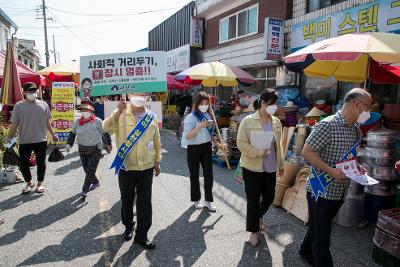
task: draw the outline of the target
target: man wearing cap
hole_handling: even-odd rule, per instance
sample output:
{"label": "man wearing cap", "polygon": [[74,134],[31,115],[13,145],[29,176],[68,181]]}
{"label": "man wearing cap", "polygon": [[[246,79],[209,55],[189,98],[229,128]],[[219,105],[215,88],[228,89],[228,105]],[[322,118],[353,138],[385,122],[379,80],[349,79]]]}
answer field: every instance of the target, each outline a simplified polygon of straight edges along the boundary
{"label": "man wearing cap", "polygon": [[123,100],[119,101],[118,108],[110,117],[106,118],[103,124],[104,130],[111,134],[115,133],[118,150],[112,166],[116,168],[116,172],[118,176],[122,204],[121,211],[122,222],[126,228],[123,236],[126,241],[132,239],[134,223],[133,214],[133,209],[135,193],[137,193],[136,207],[137,219],[136,236],[135,234],[134,242],[147,249],[155,249],[155,244],[149,241],[147,235],[152,223],[152,205],[151,201],[153,172],[157,177],[160,173],[161,149],[160,135],[157,120],[153,113],[145,108],[146,98],[140,95],[131,95],[129,104]]}
{"label": "man wearing cap", "polygon": [[42,193],[46,190],[43,185],[46,167],[47,131],[49,131],[52,137],[52,142],[57,142],[58,138],[51,126],[51,120],[52,116],[49,108],[46,102],[37,99],[37,87],[34,83],[28,82],[23,85],[24,94],[26,99],[17,103],[13,110],[11,118],[11,123],[7,139],[8,143],[12,139],[18,130],[20,165],[20,169],[27,184],[22,191],[23,194],[27,194],[33,189],[34,185],[31,174],[29,165],[29,161],[32,151],[35,153],[37,165],[37,176],[38,182],[36,190],[38,193]]}

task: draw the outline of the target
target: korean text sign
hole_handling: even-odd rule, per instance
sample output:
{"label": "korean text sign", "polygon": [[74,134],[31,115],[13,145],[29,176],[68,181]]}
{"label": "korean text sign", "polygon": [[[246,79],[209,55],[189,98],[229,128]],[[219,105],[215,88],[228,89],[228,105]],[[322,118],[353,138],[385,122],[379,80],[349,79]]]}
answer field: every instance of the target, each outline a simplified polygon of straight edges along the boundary
{"label": "korean text sign", "polygon": [[378,31],[385,32],[391,32],[400,34],[400,0],[379,0],[367,4],[361,5],[342,11],[301,23],[292,25],[292,31],[290,49],[293,52],[298,50],[315,42],[341,35],[349,33],[376,32]]}
{"label": "korean text sign", "polygon": [[75,88],[75,84],[72,82],[53,82],[52,85],[51,110],[53,118],[52,121],[52,127],[59,139],[59,144],[66,144],[68,137],[70,131],[71,131],[74,121],[74,108]]}
{"label": "korean text sign", "polygon": [[265,59],[270,60],[280,60],[282,56],[283,50],[283,44],[284,34],[283,29],[284,25],[284,21],[282,20],[270,18],[266,18],[265,21]]}
{"label": "korean text sign", "polygon": [[167,91],[166,78],[165,52],[159,51],[146,51],[144,52],[121,53],[113,54],[107,54],[87,56],[81,56],[80,62],[81,96],[86,97],[93,96],[110,95],[140,92],[163,92]]}

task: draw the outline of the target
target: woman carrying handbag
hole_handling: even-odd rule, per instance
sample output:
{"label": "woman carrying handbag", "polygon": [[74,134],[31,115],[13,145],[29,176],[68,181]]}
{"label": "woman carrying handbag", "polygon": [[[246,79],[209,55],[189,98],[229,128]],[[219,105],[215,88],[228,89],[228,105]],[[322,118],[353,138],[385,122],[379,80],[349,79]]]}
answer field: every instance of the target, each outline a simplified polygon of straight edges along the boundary
{"label": "woman carrying handbag", "polygon": [[89,100],[83,100],[79,108],[83,117],[76,120],[70,133],[67,143],[66,149],[68,154],[76,139],[78,145],[78,149],[83,168],[85,172],[85,178],[82,190],[81,197],[85,199],[88,192],[95,189],[100,186],[99,180],[96,176],[97,167],[102,156],[102,154],[107,154],[103,151],[103,139],[107,145],[106,147],[108,154],[111,150],[111,139],[108,134],[104,133],[102,125],[102,120],[96,117],[95,118],[93,103]]}

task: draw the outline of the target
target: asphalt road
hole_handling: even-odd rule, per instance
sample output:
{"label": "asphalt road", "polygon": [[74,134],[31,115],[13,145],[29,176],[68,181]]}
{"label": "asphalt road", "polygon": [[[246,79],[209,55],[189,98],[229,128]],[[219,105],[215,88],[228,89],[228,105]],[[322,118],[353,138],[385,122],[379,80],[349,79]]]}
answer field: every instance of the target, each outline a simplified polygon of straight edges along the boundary
{"label": "asphalt road", "polygon": [[[148,236],[156,241],[157,248],[153,251],[146,251],[131,242],[124,242],[121,236],[124,228],[120,221],[120,206],[117,179],[109,168],[113,156],[109,155],[102,159],[98,171],[101,187],[90,193],[85,203],[79,201],[79,194],[83,183],[84,175],[76,148],[61,162],[48,164],[46,183],[47,192],[42,195],[34,193],[24,196],[20,195],[23,184],[10,185],[0,184],[0,219],[4,219],[4,223],[0,225],[0,266],[175,266],[309,266],[296,254],[306,230],[302,222],[281,209],[272,207],[264,218],[268,227],[267,232],[261,236],[261,243],[256,249],[247,244],[248,234],[245,230],[245,221],[246,207],[244,188],[236,183],[233,178],[233,171],[215,166],[214,198],[218,211],[214,213],[195,210],[190,201],[190,192],[185,150],[181,149],[174,135],[169,132],[163,131],[162,140],[166,152],[162,164],[162,175],[154,179],[153,188],[153,224]],[[346,228],[334,225],[332,237],[332,252],[336,266],[374,266],[371,257],[372,248],[373,226],[362,229]]]}

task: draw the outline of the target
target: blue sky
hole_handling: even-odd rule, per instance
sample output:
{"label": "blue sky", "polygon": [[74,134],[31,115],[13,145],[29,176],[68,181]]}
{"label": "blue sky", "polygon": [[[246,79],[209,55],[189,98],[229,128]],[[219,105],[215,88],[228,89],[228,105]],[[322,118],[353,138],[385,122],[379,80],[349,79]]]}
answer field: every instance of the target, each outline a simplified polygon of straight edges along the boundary
{"label": "blue sky", "polygon": [[[53,49],[52,35],[55,35],[56,51],[60,52],[61,61],[79,60],[79,56],[94,54],[135,51],[147,46],[149,31],[189,2],[191,0],[147,0],[143,1],[131,0],[45,0],[48,7],[47,17],[51,17],[54,21],[48,21],[49,50]],[[16,36],[22,39],[34,39],[41,56],[41,65],[45,64],[43,20],[38,20],[36,10],[41,4],[42,0],[1,0],[0,6],[19,27]],[[55,62],[51,53],[50,64]],[[150,13],[137,15],[138,13],[149,11]],[[63,26],[67,26],[70,30]]]}

